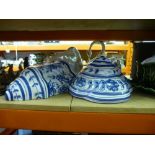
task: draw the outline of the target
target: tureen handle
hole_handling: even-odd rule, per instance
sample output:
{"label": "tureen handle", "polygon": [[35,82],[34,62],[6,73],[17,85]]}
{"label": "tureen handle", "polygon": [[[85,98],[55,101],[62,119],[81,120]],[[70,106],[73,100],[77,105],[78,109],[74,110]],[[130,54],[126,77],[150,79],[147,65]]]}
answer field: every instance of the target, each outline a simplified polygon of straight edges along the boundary
{"label": "tureen handle", "polygon": [[100,44],[102,48],[100,52],[97,56],[104,55],[105,57],[105,45],[103,41],[93,41],[90,45],[89,50],[87,52],[88,59],[88,63],[92,60],[95,58],[92,58],[91,60],[92,55],[92,50],[91,50],[94,44]]}

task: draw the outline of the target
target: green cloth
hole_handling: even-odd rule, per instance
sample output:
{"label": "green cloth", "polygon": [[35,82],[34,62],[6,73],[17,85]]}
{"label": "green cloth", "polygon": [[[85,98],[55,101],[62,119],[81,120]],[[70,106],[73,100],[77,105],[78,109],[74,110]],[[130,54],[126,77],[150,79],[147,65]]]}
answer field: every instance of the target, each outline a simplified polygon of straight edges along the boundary
{"label": "green cloth", "polygon": [[22,101],[6,101],[4,97],[5,96],[0,96],[0,109],[20,109],[25,110],[23,109],[30,110],[39,110],[56,111],[70,111],[70,107],[72,98],[73,97],[67,94],[60,94],[62,95],[53,96],[47,99],[36,100]]}

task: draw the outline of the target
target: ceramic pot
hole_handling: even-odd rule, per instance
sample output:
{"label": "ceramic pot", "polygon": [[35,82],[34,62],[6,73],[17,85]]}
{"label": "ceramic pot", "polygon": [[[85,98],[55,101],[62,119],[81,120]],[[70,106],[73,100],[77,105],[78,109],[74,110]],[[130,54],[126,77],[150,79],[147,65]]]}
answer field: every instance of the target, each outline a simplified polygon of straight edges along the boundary
{"label": "ceramic pot", "polygon": [[114,63],[110,60],[106,58],[104,53],[105,49],[104,43],[101,41],[94,41],[90,46],[89,52],[90,51],[91,51],[92,46],[97,43],[97,44],[101,44],[102,48],[102,49],[98,57],[91,61],[87,67],[83,71],[78,74],[75,80],[71,85],[69,89],[71,94],[76,97],[85,99],[93,102],[100,103],[118,103],[127,101],[130,97],[132,89],[131,86],[125,76],[121,73],[121,69]]}
{"label": "ceramic pot", "polygon": [[5,95],[6,99],[11,101],[14,100],[24,100],[39,99],[48,98],[49,96],[48,91],[48,87],[42,76],[37,67],[30,67],[26,69],[25,69],[15,81],[11,82],[11,83],[8,87],[5,93]]}
{"label": "ceramic pot", "polygon": [[44,99],[61,93],[68,92],[69,86],[75,76],[70,69],[70,67],[64,62],[58,62],[60,63],[55,63],[47,65],[43,65],[35,67],[29,67],[27,68],[20,74],[19,78],[18,78],[9,85],[5,93],[5,96],[7,100],[25,100],[40,99]]}

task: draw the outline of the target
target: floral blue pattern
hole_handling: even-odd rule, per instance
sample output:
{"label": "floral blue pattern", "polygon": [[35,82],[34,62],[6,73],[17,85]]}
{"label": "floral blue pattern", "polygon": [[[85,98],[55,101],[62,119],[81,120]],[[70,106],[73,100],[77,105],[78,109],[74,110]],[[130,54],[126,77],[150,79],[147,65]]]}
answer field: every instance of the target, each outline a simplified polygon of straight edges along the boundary
{"label": "floral blue pattern", "polygon": [[119,68],[108,59],[103,56],[101,56],[93,61],[87,68],[82,71],[84,72],[79,73],[74,81],[71,85],[69,89],[71,94],[72,95],[76,97],[82,98],[93,102],[102,103],[117,103],[126,101],[130,98],[131,90],[132,92],[131,86],[127,80],[122,74],[120,68]]}
{"label": "floral blue pattern", "polygon": [[86,80],[84,78],[80,77],[81,78],[77,78],[76,81],[76,85],[80,87],[84,87],[86,84]]}
{"label": "floral blue pattern", "polygon": [[118,91],[119,84],[115,81],[110,79],[109,78],[106,82],[107,88],[108,89],[114,92],[117,91]]}
{"label": "floral blue pattern", "polygon": [[5,95],[7,100],[23,100],[40,99],[44,99],[61,93],[68,92],[70,84],[75,77],[75,76],[71,71],[67,63],[63,62],[58,62],[60,63],[55,63],[47,65],[34,67],[30,67],[24,70],[17,79],[10,84],[7,89]]}

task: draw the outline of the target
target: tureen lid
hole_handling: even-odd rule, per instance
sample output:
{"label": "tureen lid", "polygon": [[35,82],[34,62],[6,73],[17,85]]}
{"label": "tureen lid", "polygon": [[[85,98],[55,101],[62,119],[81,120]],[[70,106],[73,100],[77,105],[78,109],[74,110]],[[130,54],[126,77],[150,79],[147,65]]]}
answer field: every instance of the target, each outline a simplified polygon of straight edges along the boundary
{"label": "tureen lid", "polygon": [[117,65],[105,56],[105,46],[103,42],[101,41],[94,41],[91,45],[88,52],[88,55],[91,56],[91,49],[93,45],[97,43],[102,45],[102,49],[100,53],[97,58],[93,59],[89,64],[83,71],[78,74],[75,80],[71,85],[69,89],[71,94],[76,97],[82,98],[93,102],[102,103],[117,103],[127,101],[130,97],[130,96],[132,89],[126,78],[122,75],[121,70]]}
{"label": "tureen lid", "polygon": [[92,77],[111,77],[120,76],[122,75],[121,70],[117,65],[117,64],[111,61],[110,59],[106,58],[105,53],[105,46],[103,42],[101,41],[96,41],[98,42],[93,42],[90,46],[88,53],[89,57],[91,56],[91,49],[94,44],[97,43],[101,44],[102,48],[101,52],[99,54],[96,58],[91,61],[90,62],[88,66],[81,73],[82,74]]}

